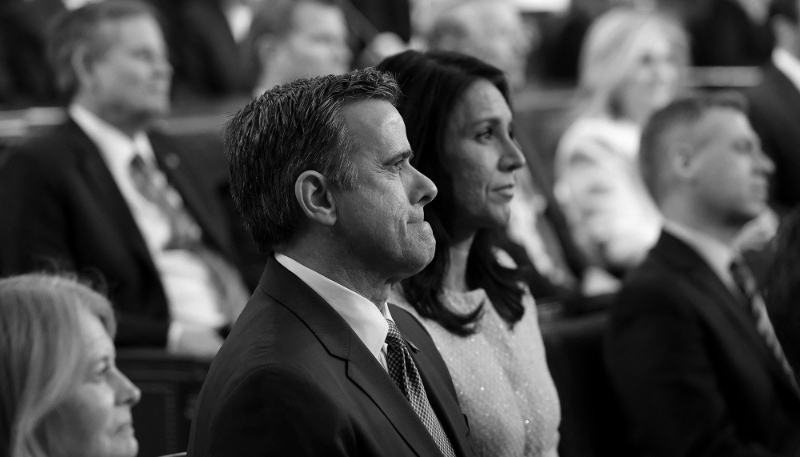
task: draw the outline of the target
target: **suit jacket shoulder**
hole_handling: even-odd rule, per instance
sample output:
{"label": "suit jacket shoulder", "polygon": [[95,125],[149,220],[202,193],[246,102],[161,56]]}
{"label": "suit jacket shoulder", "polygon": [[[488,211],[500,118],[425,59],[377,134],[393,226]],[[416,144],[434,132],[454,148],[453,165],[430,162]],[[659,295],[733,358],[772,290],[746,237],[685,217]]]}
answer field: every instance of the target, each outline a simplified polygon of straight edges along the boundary
{"label": "suit jacket shoulder", "polygon": [[[190,439],[189,456],[261,455],[309,456],[313,455],[418,456],[436,455],[438,448],[408,402],[383,368],[336,311],[299,279],[270,257],[260,284],[213,363],[201,392]],[[398,311],[398,326],[419,350],[414,356],[432,404],[458,455],[470,455],[465,421],[456,401],[452,384],[441,357],[430,352],[436,348],[420,327]]]}
{"label": "suit jacket shoulder", "polygon": [[699,255],[686,244],[663,232],[661,238],[646,260],[625,283],[611,317],[605,343],[606,364],[611,380],[628,421],[633,442],[643,453],[658,456],[679,456],[692,452],[702,456],[767,455],[794,455],[800,451],[800,398],[755,327],[743,304],[726,287]]}

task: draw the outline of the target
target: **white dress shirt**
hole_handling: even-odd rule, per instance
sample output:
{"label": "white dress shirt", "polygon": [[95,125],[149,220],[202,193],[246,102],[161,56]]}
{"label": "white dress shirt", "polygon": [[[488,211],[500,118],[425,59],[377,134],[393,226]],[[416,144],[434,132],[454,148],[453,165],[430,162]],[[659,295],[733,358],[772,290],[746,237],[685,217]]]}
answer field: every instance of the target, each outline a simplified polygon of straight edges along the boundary
{"label": "white dress shirt", "polygon": [[383,303],[381,310],[372,302],[359,294],[337,283],[283,254],[276,253],[275,258],[278,262],[303,281],[325,300],[347,323],[366,347],[381,364],[387,370],[386,356],[387,346],[385,342],[389,327],[387,319],[393,320],[387,305]]}
{"label": "white dress shirt", "polygon": [[[189,250],[164,250],[171,237],[171,227],[168,219],[156,205],[147,199],[136,189],[129,171],[130,163],[137,153],[146,161],[157,162],[147,135],[140,131],[131,138],[78,104],[69,106],[69,115],[97,146],[133,216],[149,250],[160,277],[167,299],[172,322],[168,334],[168,348],[175,348],[186,325],[195,325],[213,329],[220,328],[228,322],[218,305],[216,291],[212,288],[211,274],[206,264]],[[180,198],[176,191],[175,198]]]}
{"label": "white dress shirt", "polygon": [[789,79],[798,91],[800,91],[800,59],[793,55],[787,50],[780,48],[773,49],[772,58],[773,64]]}

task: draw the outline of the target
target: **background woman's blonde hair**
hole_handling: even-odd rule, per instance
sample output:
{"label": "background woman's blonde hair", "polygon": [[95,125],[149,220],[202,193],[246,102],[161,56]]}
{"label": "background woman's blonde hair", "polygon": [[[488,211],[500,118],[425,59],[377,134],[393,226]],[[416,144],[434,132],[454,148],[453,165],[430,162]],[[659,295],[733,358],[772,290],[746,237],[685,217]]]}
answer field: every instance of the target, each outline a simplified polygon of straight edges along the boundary
{"label": "background woman's blonde hair", "polygon": [[59,437],[52,436],[50,423],[56,419],[58,407],[83,379],[86,360],[86,351],[80,314],[85,311],[99,318],[112,338],[116,329],[111,305],[105,297],[70,277],[41,274],[28,274],[0,280],[0,455],[8,452],[10,457],[54,457]]}
{"label": "background woman's blonde hair", "polygon": [[688,38],[681,26],[669,17],[654,11],[645,11],[626,8],[618,8],[609,11],[599,17],[592,25],[588,31],[582,47],[579,65],[579,90],[583,101],[579,107],[580,116],[608,116],[614,118],[622,116],[616,98],[616,94],[625,78],[634,70],[649,44],[657,37],[664,37],[671,45],[678,65],[683,68],[688,64],[689,56]]}

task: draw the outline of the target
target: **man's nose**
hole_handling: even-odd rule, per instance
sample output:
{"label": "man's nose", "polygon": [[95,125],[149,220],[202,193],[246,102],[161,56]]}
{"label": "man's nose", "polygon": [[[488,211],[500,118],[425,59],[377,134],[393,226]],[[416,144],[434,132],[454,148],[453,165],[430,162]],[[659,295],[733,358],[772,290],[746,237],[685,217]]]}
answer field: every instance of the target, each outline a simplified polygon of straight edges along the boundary
{"label": "man's nose", "polygon": [[438,189],[434,183],[430,179],[415,168],[412,167],[415,175],[414,178],[414,192],[412,195],[412,203],[415,204],[419,203],[424,206],[435,198],[438,193]]}

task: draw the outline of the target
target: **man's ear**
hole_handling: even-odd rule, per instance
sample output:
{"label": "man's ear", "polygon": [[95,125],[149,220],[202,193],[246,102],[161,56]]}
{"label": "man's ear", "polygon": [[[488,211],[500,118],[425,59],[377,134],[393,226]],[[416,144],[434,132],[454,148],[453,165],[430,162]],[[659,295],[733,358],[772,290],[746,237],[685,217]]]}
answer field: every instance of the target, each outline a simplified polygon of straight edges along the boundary
{"label": "man's ear", "polygon": [[75,50],[71,57],[70,63],[76,77],[77,87],[92,87],[94,79],[92,71],[92,65],[89,58],[86,46],[81,46]]}
{"label": "man's ear", "polygon": [[682,178],[691,178],[694,172],[697,155],[692,145],[687,142],[676,142],[670,146],[668,151],[669,163],[675,176]]}
{"label": "man's ear", "polygon": [[337,213],[336,202],[331,191],[331,187],[324,176],[317,172],[312,170],[306,170],[297,179],[295,183],[295,195],[298,202],[305,215],[311,220],[326,226],[333,226],[337,219]]}

